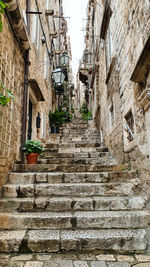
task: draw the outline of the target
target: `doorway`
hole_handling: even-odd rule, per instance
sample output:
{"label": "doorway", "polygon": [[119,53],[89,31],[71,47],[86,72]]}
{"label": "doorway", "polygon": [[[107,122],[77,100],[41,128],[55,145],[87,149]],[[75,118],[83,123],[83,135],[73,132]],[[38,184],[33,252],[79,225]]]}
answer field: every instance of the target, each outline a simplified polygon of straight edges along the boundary
{"label": "doorway", "polygon": [[28,117],[28,140],[31,140],[32,134],[32,121],[33,109],[33,105],[31,101],[30,100],[29,98],[29,102]]}

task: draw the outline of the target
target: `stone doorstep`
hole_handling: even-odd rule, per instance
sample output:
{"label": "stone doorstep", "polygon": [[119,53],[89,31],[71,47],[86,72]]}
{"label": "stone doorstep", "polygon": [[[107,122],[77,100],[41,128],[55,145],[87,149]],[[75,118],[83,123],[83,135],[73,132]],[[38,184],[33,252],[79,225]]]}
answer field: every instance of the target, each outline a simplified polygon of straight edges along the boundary
{"label": "stone doorstep", "polygon": [[108,172],[93,172],[87,173],[89,172],[81,173],[74,173],[54,172],[47,173],[49,172],[43,173],[9,173],[9,184],[31,184],[35,182],[38,183],[44,182],[48,181],[49,183],[53,183],[70,182],[78,183],[79,182],[101,182],[120,181],[124,180],[127,181],[132,179],[136,177],[136,172],[134,171],[112,171]]}
{"label": "stone doorstep", "polygon": [[78,231],[64,231],[59,232],[58,230],[40,230],[18,231],[6,231],[4,232],[0,231],[0,253],[21,252],[21,251],[41,253],[49,252],[71,251],[83,251],[85,252],[98,250],[99,251],[106,251],[110,250],[118,252],[120,251],[124,252],[129,252],[140,251],[145,250],[147,242],[145,238],[146,234],[145,230],[139,229],[141,230],[104,230],[96,231],[98,230]]}
{"label": "stone doorstep", "polygon": [[1,212],[0,215],[0,220],[1,222],[0,229],[7,229],[11,230],[20,229],[34,229],[32,230],[41,229],[110,229],[114,228],[115,229],[122,228],[126,229],[141,228],[147,227],[147,226],[150,221],[150,213],[147,211],[86,211],[82,211],[80,212],[74,212],[73,214],[70,212],[39,212],[19,213],[15,212],[11,213]]}
{"label": "stone doorstep", "polygon": [[134,195],[135,193],[139,193],[139,191],[137,191],[137,185],[139,185],[139,183],[137,179],[133,179],[133,180],[125,183],[125,182],[119,183],[121,182],[107,183],[85,183],[87,182],[81,183],[66,183],[68,182],[56,184],[58,183],[49,183],[29,184],[21,185],[7,184],[3,186],[3,196],[6,197],[25,197],[46,196],[77,196],[81,197],[90,196],[114,196],[118,193],[118,196],[123,196]]}
{"label": "stone doorstep", "polygon": [[61,211],[91,211],[96,210],[94,211],[107,210],[141,210],[145,208],[147,203],[148,197],[138,196],[133,196],[128,197],[90,197],[92,198],[87,197],[83,198],[69,197],[47,197],[27,198],[12,198],[8,199],[8,198],[0,200],[0,210],[3,211],[8,211],[17,210],[21,212],[26,211],[50,211],[54,212]]}

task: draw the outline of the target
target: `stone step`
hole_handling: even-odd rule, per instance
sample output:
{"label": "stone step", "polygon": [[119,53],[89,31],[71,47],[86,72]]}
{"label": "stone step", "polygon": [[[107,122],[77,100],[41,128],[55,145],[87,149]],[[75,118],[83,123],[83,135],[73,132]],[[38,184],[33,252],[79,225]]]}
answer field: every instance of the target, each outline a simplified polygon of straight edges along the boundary
{"label": "stone step", "polygon": [[104,152],[108,152],[108,148],[104,147],[85,147],[77,148],[73,147],[75,148],[72,147],[71,149],[71,144],[69,144],[70,146],[67,148],[62,148],[64,147],[58,148],[46,148],[45,146],[44,150],[45,150],[44,154],[49,153],[62,153],[66,154],[64,153],[70,154],[70,153],[74,154],[79,153],[95,153],[100,152],[100,153]]}
{"label": "stone step", "polygon": [[[70,173],[60,172],[32,173],[17,173],[15,172],[9,173],[8,180],[9,184],[17,184],[21,185],[22,184],[43,183],[86,183],[100,183],[104,182],[104,183],[108,182],[123,181],[127,181],[133,179],[137,177],[137,175],[135,171],[111,171],[109,172],[96,172]],[[136,184],[140,184],[140,180],[138,179]]]}
{"label": "stone step", "polygon": [[0,200],[0,211],[11,211],[16,210],[20,212],[47,211],[55,212],[64,211],[91,211],[96,210],[94,211],[105,210],[140,210],[145,209],[148,201],[148,197],[140,196],[118,197],[61,197],[53,197],[19,198],[4,198]]}
{"label": "stone step", "polygon": [[81,152],[83,153],[54,153],[46,152],[42,154],[41,157],[42,158],[94,158],[92,159],[96,158],[100,158],[109,156],[110,157],[109,153],[107,152],[103,152],[85,153]]}
{"label": "stone step", "polygon": [[120,196],[139,194],[141,189],[139,182],[137,179],[128,182],[124,182],[120,183],[121,182],[105,183],[63,183],[57,184],[51,183],[27,184],[21,185],[7,184],[3,186],[3,196],[6,197],[25,197],[46,196],[77,196],[81,197],[92,196],[114,196],[116,195]]}
{"label": "stone step", "polygon": [[6,229],[7,230],[22,230],[29,229],[33,230],[48,229],[70,229],[74,230],[85,229],[122,229],[120,228],[127,229],[142,228],[147,227],[150,222],[150,212],[146,211],[83,211],[79,212],[80,211],[76,212],[32,212],[26,213],[28,212],[22,213],[14,212],[10,213],[2,212],[0,214],[0,222],[1,220],[0,229],[2,230]]}
{"label": "stone step", "polygon": [[61,165],[57,164],[53,165],[54,164],[16,164],[15,163],[13,172],[95,172],[116,171],[120,171],[124,169],[124,166],[122,165],[86,165],[82,164],[80,165],[65,164]]}
{"label": "stone step", "polygon": [[100,143],[98,142],[88,142],[78,141],[80,142],[75,142],[71,144],[65,143],[60,144],[56,144],[52,143],[46,144],[45,148],[73,148],[88,147],[101,147]]}
{"label": "stone step", "polygon": [[[82,153],[82,152],[84,153],[88,153],[93,152],[93,153],[98,152],[108,152],[108,149],[103,147],[78,147],[78,148],[76,147],[74,148],[59,148],[58,151],[60,153]],[[50,151],[50,152],[53,150],[48,150],[48,149],[45,151]]]}
{"label": "stone step", "polygon": [[99,158],[83,158],[85,157],[77,158],[47,158],[39,159],[38,162],[40,164],[57,164],[61,165],[65,164],[74,165],[82,165],[80,164],[89,165],[98,165],[102,164],[102,165],[110,163],[111,165],[116,164],[116,162],[112,157],[107,155],[107,156]]}
{"label": "stone step", "polygon": [[[46,230],[17,231],[0,231],[0,252],[3,253],[18,253],[16,252],[37,253],[63,252],[68,252],[75,251],[79,253],[84,252],[97,251],[104,252],[111,252],[109,251],[124,253],[131,253],[137,251],[144,251],[147,245],[146,234],[145,229],[127,230],[122,229],[118,230],[114,230],[90,230],[70,231]],[[14,266],[22,266],[14,263],[13,267]],[[99,264],[95,266],[100,266]]]}
{"label": "stone step", "polygon": [[133,230],[126,230],[122,229],[118,230],[116,229],[114,230],[99,230],[101,231],[94,230],[82,231],[84,230],[78,231],[63,231],[61,235],[61,249],[65,251],[87,251],[100,250],[102,254],[103,252],[105,253],[108,251],[126,252],[130,252],[141,251],[146,249],[147,242],[146,237],[146,231],[142,229],[138,230],[139,229]]}

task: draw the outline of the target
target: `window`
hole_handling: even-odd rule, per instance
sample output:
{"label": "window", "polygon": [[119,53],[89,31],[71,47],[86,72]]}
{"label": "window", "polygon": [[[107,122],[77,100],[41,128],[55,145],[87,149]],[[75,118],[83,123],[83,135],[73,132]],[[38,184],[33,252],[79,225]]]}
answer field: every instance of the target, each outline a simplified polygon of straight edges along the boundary
{"label": "window", "polygon": [[39,56],[40,48],[40,43],[41,33],[41,29],[39,17],[36,13],[34,16],[33,14],[33,43],[34,43],[38,53],[38,57]]}
{"label": "window", "polygon": [[100,142],[102,145],[103,141],[103,133],[101,128],[100,130]]}
{"label": "window", "polygon": [[125,129],[127,133],[127,137],[128,141],[129,142],[133,141],[134,137],[134,118],[131,108],[125,116]]}
{"label": "window", "polygon": [[112,127],[114,123],[114,107],[113,102],[110,108],[110,123]]}
{"label": "window", "polygon": [[44,76],[45,80],[47,80],[48,81],[50,76],[49,73],[50,69],[49,71],[49,65],[50,67],[49,62],[49,57],[46,51],[45,50],[44,57]]}
{"label": "window", "polygon": [[41,138],[44,138],[45,140],[46,136],[46,117],[43,111],[42,113],[42,117],[41,130]]}
{"label": "window", "polygon": [[50,8],[50,0],[46,0],[46,10],[49,10]]}
{"label": "window", "polygon": [[24,10],[22,10],[23,16],[26,26],[27,26],[27,22],[26,11]]}
{"label": "window", "polygon": [[113,51],[113,47],[112,36],[110,30],[110,26],[107,31],[106,42],[106,65],[107,69],[108,69],[111,63]]}

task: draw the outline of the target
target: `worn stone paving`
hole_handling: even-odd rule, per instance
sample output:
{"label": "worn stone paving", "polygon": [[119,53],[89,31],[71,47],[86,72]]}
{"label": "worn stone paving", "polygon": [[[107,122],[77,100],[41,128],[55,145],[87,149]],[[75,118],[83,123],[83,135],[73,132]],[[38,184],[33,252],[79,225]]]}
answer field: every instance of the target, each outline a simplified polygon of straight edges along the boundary
{"label": "worn stone paving", "polygon": [[102,254],[97,255],[93,254],[73,254],[69,253],[71,254],[19,254],[21,255],[15,254],[1,254],[0,257],[0,267],[4,267],[8,266],[13,267],[66,267],[129,267],[133,266],[138,267],[150,267],[150,255],[124,255]]}

